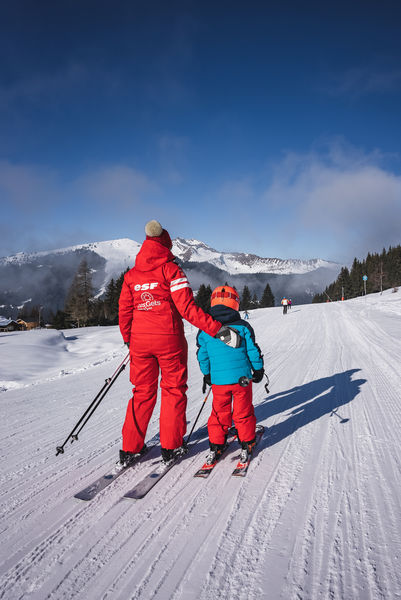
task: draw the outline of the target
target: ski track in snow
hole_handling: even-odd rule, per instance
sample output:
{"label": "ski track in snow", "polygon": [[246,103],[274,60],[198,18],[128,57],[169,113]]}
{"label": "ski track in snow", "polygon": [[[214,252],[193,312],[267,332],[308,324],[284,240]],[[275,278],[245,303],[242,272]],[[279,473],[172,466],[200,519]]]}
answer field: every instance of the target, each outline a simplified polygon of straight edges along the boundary
{"label": "ski track in snow", "polygon": [[[0,455],[5,466],[1,475],[0,504],[0,599],[26,599],[201,600],[220,599],[351,600],[401,599],[401,474],[400,427],[401,299],[388,293],[343,303],[295,307],[284,317],[279,308],[251,311],[251,322],[265,357],[265,365],[270,378],[270,395],[266,396],[263,386],[253,386],[257,421],[265,425],[265,432],[244,480],[230,476],[240,453],[235,443],[207,480],[193,478],[207,451],[206,421],[211,407],[210,399],[203,412],[190,451],[143,500],[122,499],[123,494],[147,473],[158,458],[158,446],[89,503],[76,500],[73,495],[111,467],[117,458],[123,417],[131,388],[126,374],[121,376],[75,443],[66,445],[65,454],[55,458],[55,446],[62,442],[103,383],[123,357],[108,351],[98,357],[98,366],[79,372],[74,362],[73,374],[0,394],[4,414],[0,427]],[[195,328],[186,327],[190,350],[188,420],[193,422],[201,404],[201,378],[195,359]],[[158,432],[157,408],[148,429],[148,439]],[[90,330],[91,345],[103,333]],[[85,332],[79,336],[80,349],[85,348]]]}

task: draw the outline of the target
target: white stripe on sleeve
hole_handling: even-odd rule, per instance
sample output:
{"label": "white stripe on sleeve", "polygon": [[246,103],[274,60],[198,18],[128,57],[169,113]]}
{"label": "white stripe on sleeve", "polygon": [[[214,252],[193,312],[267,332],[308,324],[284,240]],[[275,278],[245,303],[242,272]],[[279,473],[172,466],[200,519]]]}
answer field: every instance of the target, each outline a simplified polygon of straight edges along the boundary
{"label": "white stripe on sleeve", "polygon": [[171,292],[173,292],[177,291],[186,287],[190,287],[188,282],[184,283],[181,283],[177,285],[172,286],[170,289]]}
{"label": "white stripe on sleeve", "polygon": [[180,283],[186,282],[188,281],[186,277],[182,277],[184,278],[179,278],[171,281],[170,283],[170,287],[174,286]]}

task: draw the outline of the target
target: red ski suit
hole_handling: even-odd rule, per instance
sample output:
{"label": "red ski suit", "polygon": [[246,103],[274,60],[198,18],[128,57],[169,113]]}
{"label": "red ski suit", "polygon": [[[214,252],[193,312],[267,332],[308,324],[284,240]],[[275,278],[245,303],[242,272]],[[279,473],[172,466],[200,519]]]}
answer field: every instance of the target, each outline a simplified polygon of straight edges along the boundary
{"label": "red ski suit", "polygon": [[123,427],[123,451],[138,452],[143,446],[148,424],[156,403],[159,372],[161,370],[160,440],[162,448],[173,449],[181,447],[186,429],[187,347],[182,318],[214,337],[222,326],[196,305],[187,278],[181,268],[175,263],[173,254],[162,242],[160,237],[147,237],[136,258],[135,266],[125,275],[119,302],[119,323],[124,342],[130,342],[130,381],[134,385],[133,396],[129,402]]}
{"label": "red ski suit", "polygon": [[224,385],[212,385],[213,397],[212,411],[208,421],[208,430],[210,442],[214,444],[225,444],[226,436],[233,420],[238,433],[238,438],[240,442],[253,440],[255,436],[256,419],[252,402],[252,383],[249,383],[245,388],[238,384]]}

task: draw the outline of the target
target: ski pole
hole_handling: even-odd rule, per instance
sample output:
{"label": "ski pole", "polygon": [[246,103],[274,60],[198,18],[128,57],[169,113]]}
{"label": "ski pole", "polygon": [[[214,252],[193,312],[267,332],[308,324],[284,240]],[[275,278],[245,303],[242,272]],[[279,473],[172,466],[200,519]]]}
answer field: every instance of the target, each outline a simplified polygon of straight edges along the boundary
{"label": "ski pole", "polygon": [[196,418],[193,426],[189,435],[188,436],[187,440],[185,441],[185,445],[189,445],[188,444],[197,422],[204,407],[208,398],[212,388],[210,387],[203,401],[200,409]]}
{"label": "ski pole", "polygon": [[106,379],[104,384],[94,399],[78,421],[62,445],[56,447],[56,456],[64,453],[64,445],[71,439],[71,444],[74,440],[78,440],[78,435],[107,393],[117,378],[126,367],[129,360],[129,353],[116,369],[112,376]]}
{"label": "ski pole", "polygon": [[[125,368],[129,359],[129,354],[128,354],[110,378],[105,379],[105,384],[86,411],[74,428],[75,429],[81,424],[77,432],[73,431],[70,435],[71,439],[71,444],[74,441],[78,441],[78,435],[86,424],[95,411],[118,377]],[[85,420],[84,420],[85,414],[86,416]]]}
{"label": "ski pole", "polygon": [[121,365],[121,369],[114,378],[115,379],[109,378],[106,381],[108,388],[104,392],[102,396],[100,396],[97,402],[93,407],[90,413],[87,414],[86,419],[82,423],[79,429],[76,433],[71,435],[71,444],[74,441],[78,441],[78,436],[81,431],[87,422],[93,414],[115,381],[119,375],[125,368],[126,364]]}

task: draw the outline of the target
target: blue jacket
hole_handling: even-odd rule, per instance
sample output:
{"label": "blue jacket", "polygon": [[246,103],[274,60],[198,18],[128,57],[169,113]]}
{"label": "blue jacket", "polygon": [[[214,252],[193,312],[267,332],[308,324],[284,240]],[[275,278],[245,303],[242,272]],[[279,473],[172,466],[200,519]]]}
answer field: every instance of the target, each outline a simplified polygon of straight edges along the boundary
{"label": "blue jacket", "polygon": [[242,320],[238,312],[223,305],[218,305],[210,308],[210,314],[217,320],[236,329],[241,336],[241,344],[239,348],[232,348],[202,331],[197,334],[197,356],[201,371],[205,375],[210,373],[212,384],[221,385],[237,384],[241,376],[252,377],[252,370],[258,370],[263,368],[263,356],[255,340],[255,335],[253,329],[246,321]]}

